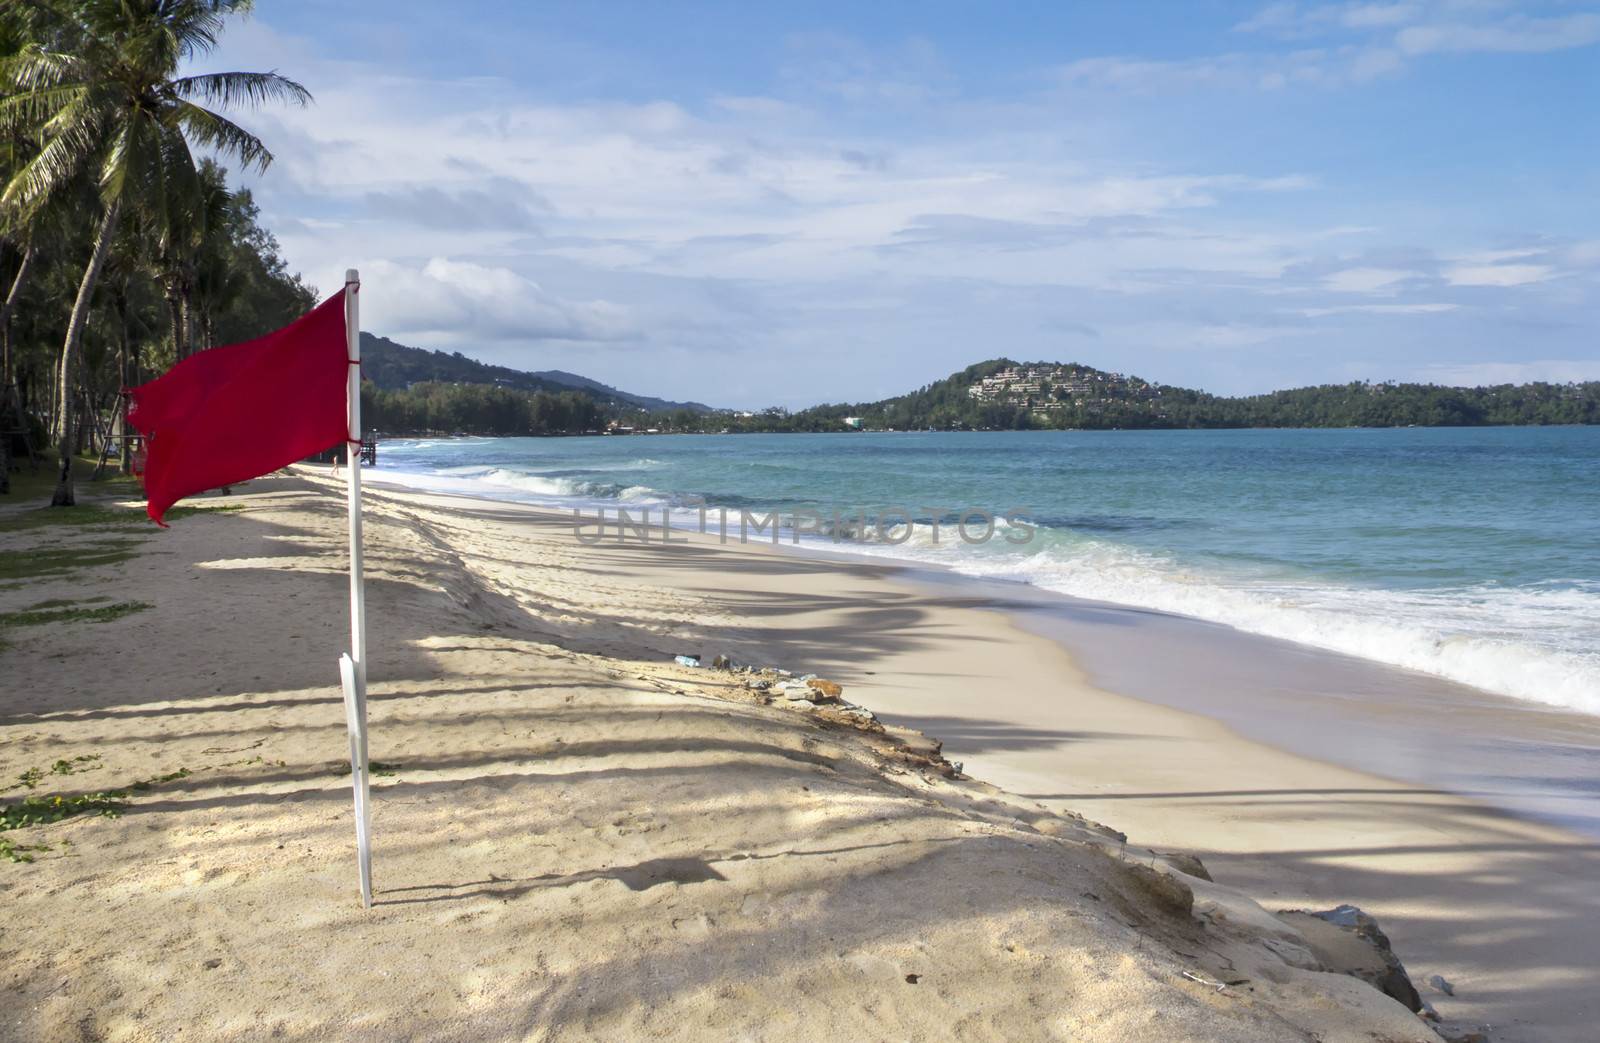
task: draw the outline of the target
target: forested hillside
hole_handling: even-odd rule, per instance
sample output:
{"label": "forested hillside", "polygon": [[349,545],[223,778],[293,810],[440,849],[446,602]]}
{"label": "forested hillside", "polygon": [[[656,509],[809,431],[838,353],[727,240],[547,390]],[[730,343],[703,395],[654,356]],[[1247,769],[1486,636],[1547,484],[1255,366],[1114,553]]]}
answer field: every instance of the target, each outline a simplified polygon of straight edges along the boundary
{"label": "forested hillside", "polygon": [[820,419],[841,425],[845,417],[857,418],[864,429],[1056,429],[1415,426],[1467,426],[1513,424],[1590,424],[1600,422],[1600,383],[1503,385],[1465,388],[1409,383],[1356,383],[1299,388],[1252,396],[1228,397],[1146,381],[1077,364],[1023,363],[1000,359],[979,363],[909,394],[875,402],[818,406],[783,420],[795,428],[812,428]]}
{"label": "forested hillside", "polygon": [[557,370],[533,373],[481,362],[461,354],[406,346],[387,338],[362,332],[363,375],[380,389],[398,391],[419,383],[444,383],[490,385],[520,390],[549,392],[582,391],[600,404],[623,409],[654,411],[686,409],[696,412],[713,412],[711,407],[695,402],[678,402],[626,392],[586,377]]}

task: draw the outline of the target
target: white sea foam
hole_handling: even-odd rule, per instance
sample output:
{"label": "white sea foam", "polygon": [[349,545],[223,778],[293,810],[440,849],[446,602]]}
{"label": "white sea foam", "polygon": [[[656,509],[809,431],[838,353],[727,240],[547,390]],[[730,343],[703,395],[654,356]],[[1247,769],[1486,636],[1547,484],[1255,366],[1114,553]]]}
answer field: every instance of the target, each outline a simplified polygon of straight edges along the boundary
{"label": "white sea foam", "polygon": [[[902,543],[878,542],[869,520],[865,541],[834,541],[826,537],[806,537],[804,543],[835,550],[939,564],[971,576],[1015,580],[1072,596],[1175,613],[1433,675],[1537,703],[1600,715],[1600,654],[1587,637],[1600,631],[1600,590],[1567,585],[1544,588],[1483,587],[1421,590],[1377,589],[1254,575],[1229,575],[1101,539],[1080,538],[1042,528],[1026,544],[1007,543],[1004,537],[1021,535],[1020,529],[997,517],[992,540],[978,548],[962,543],[951,519],[942,525],[938,541],[922,523]],[[648,487],[535,475],[510,468],[450,467],[430,475],[387,469],[375,477],[414,487],[591,511],[599,507],[655,510],[672,505],[672,496]],[[700,517],[696,509],[672,508],[674,526],[697,528]],[[730,531],[736,531],[739,511],[729,510]],[[716,506],[710,505],[709,530],[716,531]],[[786,519],[781,542],[793,541]],[[976,537],[984,527],[977,520],[968,530]],[[900,533],[890,526],[886,535],[897,540]]]}
{"label": "white sea foam", "polygon": [[968,548],[942,534],[937,545],[923,526],[912,539],[898,546],[864,544],[859,551],[938,563],[968,575],[1015,580],[1077,597],[1166,611],[1413,670],[1546,705],[1600,715],[1600,651],[1588,646],[1586,636],[1600,630],[1600,589],[1480,587],[1406,591],[1228,576],[1101,540],[1049,541],[1036,548]]}

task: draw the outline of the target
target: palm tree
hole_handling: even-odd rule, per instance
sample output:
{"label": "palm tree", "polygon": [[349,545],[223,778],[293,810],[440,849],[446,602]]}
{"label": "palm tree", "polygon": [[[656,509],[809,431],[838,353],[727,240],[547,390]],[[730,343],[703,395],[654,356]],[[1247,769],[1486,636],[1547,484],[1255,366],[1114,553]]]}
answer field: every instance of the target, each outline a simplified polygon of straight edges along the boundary
{"label": "palm tree", "polygon": [[[273,156],[259,139],[201,102],[220,107],[280,100],[303,104],[311,99],[304,87],[277,74],[236,72],[178,76],[181,63],[212,50],[228,16],[250,8],[248,0],[16,0],[32,18],[29,42],[16,54],[0,61],[0,81],[10,95],[0,102],[0,120],[37,126],[40,149],[10,180],[0,195],[0,208],[25,215],[46,206],[79,171],[88,169],[96,179],[101,207],[93,246],[75,299],[57,368],[58,400],[70,403],[79,350],[98,278],[123,213],[131,208],[147,212],[157,227],[174,227],[201,193],[191,145],[237,157],[245,169],[265,170]],[[59,477],[52,504],[72,505],[73,409],[61,409],[52,434],[59,454]]]}
{"label": "palm tree", "polygon": [[244,287],[242,275],[232,262],[232,225],[236,218],[236,200],[227,184],[225,170],[209,159],[201,163],[202,202],[199,208],[204,232],[196,243],[192,258],[190,286],[192,298],[189,302],[191,351],[205,350],[214,346],[214,316],[240,295]]}

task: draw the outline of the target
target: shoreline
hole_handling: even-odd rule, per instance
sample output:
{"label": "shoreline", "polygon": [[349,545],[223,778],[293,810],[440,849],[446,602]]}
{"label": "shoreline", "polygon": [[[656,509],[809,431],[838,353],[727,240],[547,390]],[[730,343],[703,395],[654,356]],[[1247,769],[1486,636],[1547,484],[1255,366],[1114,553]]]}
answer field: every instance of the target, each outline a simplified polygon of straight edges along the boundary
{"label": "shoreline", "polygon": [[[76,753],[104,754],[78,788],[165,774],[118,819],[78,819],[19,838],[58,846],[4,879],[17,928],[3,937],[11,983],[0,1012],[24,1039],[73,1039],[83,1010],[104,1035],[160,1039],[162,1027],[209,1025],[212,1038],[246,1038],[252,1025],[366,1038],[522,1037],[745,1034],[1060,1036],[1128,1039],[1432,1038],[1417,1018],[1354,979],[1317,972],[1301,938],[1235,888],[1253,891],[1269,910],[1355,901],[1379,916],[1418,986],[1451,1025],[1496,1024],[1495,1040],[1582,1038],[1592,1020],[1593,909],[1570,837],[1492,818],[1471,803],[1392,786],[1387,802],[1348,798],[1373,780],[1252,743],[1209,721],[1094,689],[1055,642],[1020,629],[986,598],[929,595],[889,564],[829,562],[765,548],[580,546],[536,508],[371,488],[368,503],[373,758],[390,769],[374,785],[377,909],[364,917],[353,899],[348,774],[333,664],[343,623],[342,492],[324,473],[302,470],[194,504],[235,506],[237,515],[186,517],[101,581],[56,578],[2,596],[10,602],[102,592],[145,599],[156,608],[104,626],[118,669],[71,653],[83,639],[67,629],[30,632],[28,657],[6,652],[18,686],[3,699],[5,775]],[[890,725],[921,718],[931,738],[884,739],[780,704],[753,702],[736,675],[672,665],[683,650],[819,672]],[[1235,789],[1298,790],[1286,811],[1187,805],[1227,780]],[[1142,847],[1177,840],[1206,859],[1218,883],[1182,877]],[[1400,864],[1363,876],[1373,854],[1329,848],[1342,837],[1372,841],[1380,827]],[[971,778],[950,780],[926,765],[939,739]],[[1460,986],[1450,999],[1422,984],[1435,972]],[[1251,983],[1224,993],[1184,974]],[[1417,830],[1449,842],[1417,855]],[[1538,961],[1529,926],[1552,933]],[[1117,842],[1079,813],[1129,833]],[[1248,850],[1264,829],[1276,846]]]}
{"label": "shoreline", "polygon": [[[730,537],[737,536],[743,508],[759,503],[752,525],[768,510],[796,511],[807,549],[879,558],[1001,582],[1013,579],[1073,599],[1120,604],[1217,624],[1517,699],[1526,704],[1600,717],[1600,665],[1586,636],[1600,623],[1600,600],[1583,580],[1541,582],[1531,577],[1567,574],[1568,563],[1550,558],[1551,541],[1537,542],[1520,580],[1479,580],[1501,574],[1499,563],[1483,560],[1482,532],[1451,572],[1416,517],[1372,534],[1382,545],[1363,549],[1349,533],[1364,531],[1362,497],[1373,495],[1345,466],[1328,496],[1330,537],[1298,530],[1309,518],[1291,510],[1285,525],[1241,520],[1217,500],[1214,478],[1175,501],[1144,488],[1150,505],[1121,518],[1117,510],[1075,516],[1074,496],[1044,491],[1024,516],[1040,519],[1027,546],[956,547],[949,508],[940,527],[951,535],[941,542],[918,503],[941,502],[939,489],[887,474],[880,494],[853,472],[858,450],[845,453],[841,504],[875,503],[892,520],[908,513],[923,519],[907,543],[830,541],[831,525],[857,526],[857,508],[794,497],[826,497],[834,487],[823,462],[832,454],[821,441],[791,453],[776,447],[757,453],[756,470],[741,476],[735,443],[710,439],[642,458],[597,440],[559,453],[513,439],[397,443],[380,475],[418,490],[586,512],[627,510],[655,531],[668,511],[678,532],[717,523],[719,507],[726,507]],[[1036,465],[1058,474],[1084,475],[1086,497],[1123,495],[1121,471],[1095,462],[1102,454],[1068,454],[1078,443],[1057,440],[1060,453],[991,473],[962,456],[950,465],[973,501],[1001,513]],[[1135,442],[1129,451],[1178,486],[1185,476],[1162,470],[1186,454],[1201,460],[1250,452],[1250,445],[1205,437],[1174,457],[1153,442]],[[898,452],[882,441],[858,452],[891,468]],[[1277,447],[1277,456],[1333,453],[1315,441]],[[709,501],[698,519],[693,496],[682,504],[672,490],[701,491]],[[1344,451],[1369,455],[1378,443],[1341,437]],[[1286,540],[1304,542],[1310,562],[1300,569]],[[939,467],[939,442],[912,453]],[[1513,521],[1499,534],[1515,544],[1520,524]],[[1591,541],[1574,532],[1574,552]],[[1356,566],[1370,550],[1378,564]]]}
{"label": "shoreline", "polygon": [[[880,592],[862,599],[853,633],[867,635],[919,629],[913,606],[955,613],[961,633],[954,649],[941,642],[884,640],[871,656],[886,669],[866,672],[844,648],[817,649],[805,640],[808,667],[844,683],[848,692],[887,721],[917,729],[943,742],[945,754],[972,775],[1026,799],[1089,817],[1128,833],[1130,843],[1197,852],[1221,882],[1241,887],[1271,909],[1353,902],[1377,916],[1428,1000],[1449,1016],[1496,1026],[1495,1040],[1583,1039],[1584,1027],[1600,1015],[1600,1002],[1544,973],[1550,951],[1575,964],[1600,965],[1600,900],[1588,894],[1584,881],[1600,878],[1600,842],[1484,803],[1470,795],[1401,781],[1251,738],[1206,713],[1103,689],[1088,676],[1062,641],[1022,622],[1039,607],[1023,585],[991,582],[910,563],[782,545],[719,543],[714,535],[688,532],[688,544],[604,545],[642,582],[678,583],[682,570],[660,562],[682,550],[795,563],[765,571],[769,597],[779,598],[786,574],[840,573],[875,589],[886,584],[898,593],[886,606]],[[812,595],[772,624],[764,607],[751,630],[762,653],[782,656],[793,638],[813,630],[806,617],[839,609],[839,598]],[[554,509],[467,496],[384,488],[424,500],[436,498],[468,512],[563,520]],[[932,674],[986,683],[970,696],[944,689],[933,702],[914,681],[888,682],[884,675],[918,678]],[[1531,894],[1541,901],[1517,917],[1490,921]],[[1451,997],[1420,984],[1437,973],[1458,987]],[[1289,644],[1197,621],[1199,626],[1266,643]],[[1367,664],[1381,675],[1405,676],[1399,669]],[[1307,647],[1307,658],[1337,656]]]}
{"label": "shoreline", "polygon": [[[1006,577],[968,574],[946,563],[854,548],[847,542],[792,541],[786,533],[770,545],[782,552],[848,565],[865,563],[894,569],[916,588],[1002,603],[1018,625],[1057,643],[1105,689],[1224,722],[1249,738],[1336,766],[1448,792],[1600,841],[1600,810],[1590,810],[1595,770],[1600,769],[1600,715],[1499,692],[1420,670],[1161,608],[1081,597]],[[563,517],[566,508],[461,489],[417,484],[415,472],[373,471],[367,480],[377,486],[412,494],[519,507]],[[1194,670],[1166,669],[1122,638],[1131,633],[1177,652]],[[701,532],[675,518],[671,532],[673,543],[690,536],[724,547],[767,546],[760,535],[747,541],[716,538],[715,525]],[[642,510],[648,540],[661,543],[660,505]],[[1397,741],[1409,713],[1419,725]]]}

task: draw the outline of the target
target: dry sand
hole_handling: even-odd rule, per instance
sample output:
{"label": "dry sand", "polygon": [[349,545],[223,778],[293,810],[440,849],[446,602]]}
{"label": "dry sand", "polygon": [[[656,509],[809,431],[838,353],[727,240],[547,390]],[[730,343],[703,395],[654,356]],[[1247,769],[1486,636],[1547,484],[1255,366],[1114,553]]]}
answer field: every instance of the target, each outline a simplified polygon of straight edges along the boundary
{"label": "dry sand", "polygon": [[[368,500],[372,758],[387,768],[374,782],[376,908],[357,903],[344,729],[333,661],[345,642],[342,506],[336,485],[304,476],[257,481],[229,499],[240,511],[179,519],[170,532],[140,536],[132,559],[0,588],[0,612],[58,599],[138,599],[156,607],[107,623],[8,629],[0,660],[0,779],[87,755],[73,775],[46,775],[33,793],[81,793],[189,771],[134,794],[119,818],[86,817],[2,834],[17,843],[51,845],[30,864],[0,863],[0,1037],[19,1040],[322,1039],[1434,1039],[1422,1021],[1360,980],[1320,970],[1302,935],[1226,883],[1330,906],[1353,895],[1317,887],[1360,879],[1352,846],[1410,847],[1412,862],[1370,871],[1420,910],[1495,891],[1511,903],[1519,879],[1568,890],[1550,833],[1468,812],[1443,798],[1372,802],[1343,793],[1374,782],[1245,743],[1207,722],[1093,691],[1054,646],[970,605],[916,593],[886,569],[706,543],[581,547],[562,519],[523,509],[383,492]],[[853,701],[925,720],[971,775],[1133,828],[1128,845],[1082,819],[949,772],[916,735],[859,726],[838,712],[764,703],[729,674],[670,665],[677,651],[717,652],[837,678]],[[1558,1008],[1553,1030],[1572,1028],[1574,957],[1564,951],[1547,966],[1505,972]],[[1183,875],[1139,847],[1154,842],[1220,853],[1219,885]],[[106,542],[103,528],[7,533],[5,551]],[[1537,924],[1535,897],[1482,915]],[[1221,795],[1263,787],[1300,795],[1267,802]]]}

